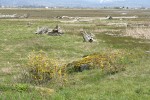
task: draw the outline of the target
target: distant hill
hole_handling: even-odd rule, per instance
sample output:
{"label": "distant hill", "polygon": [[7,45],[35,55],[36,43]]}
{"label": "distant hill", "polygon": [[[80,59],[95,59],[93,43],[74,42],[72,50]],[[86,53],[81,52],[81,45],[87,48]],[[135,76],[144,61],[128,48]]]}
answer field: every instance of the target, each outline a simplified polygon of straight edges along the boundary
{"label": "distant hill", "polygon": [[136,7],[150,7],[150,0],[0,0],[0,5],[7,6],[27,6],[31,5],[36,6],[48,6],[55,7],[53,6],[66,7],[102,7],[106,6],[110,7],[115,6],[121,6]]}

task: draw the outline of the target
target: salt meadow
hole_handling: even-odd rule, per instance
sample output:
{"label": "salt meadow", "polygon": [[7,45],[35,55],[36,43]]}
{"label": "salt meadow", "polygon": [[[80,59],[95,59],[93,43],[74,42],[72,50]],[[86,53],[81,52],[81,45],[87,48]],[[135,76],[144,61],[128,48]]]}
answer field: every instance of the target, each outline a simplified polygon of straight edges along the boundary
{"label": "salt meadow", "polygon": [[[58,9],[53,10],[49,9],[0,9],[0,13],[4,15],[11,15],[16,14],[21,16],[26,14],[29,17],[19,18],[1,18],[0,21],[0,61],[0,99],[13,100],[19,99],[20,100],[41,99],[50,100],[48,99],[57,100],[85,100],[89,99],[96,100],[103,100],[107,99],[124,100],[128,99],[137,100],[146,100],[150,98],[150,67],[149,69],[150,61],[150,42],[149,34],[150,26],[148,22],[150,13],[149,10],[115,10],[106,9],[108,10],[100,9],[64,9],[62,10]],[[52,36],[47,34],[35,34],[39,26],[40,27],[47,27],[53,30],[58,25],[63,33],[64,34],[57,36]],[[85,42],[81,32],[84,32],[88,34],[93,33],[95,41],[89,42]],[[122,15],[125,11],[127,15]],[[66,15],[67,17],[59,18]],[[134,16],[137,17],[130,18]]]}

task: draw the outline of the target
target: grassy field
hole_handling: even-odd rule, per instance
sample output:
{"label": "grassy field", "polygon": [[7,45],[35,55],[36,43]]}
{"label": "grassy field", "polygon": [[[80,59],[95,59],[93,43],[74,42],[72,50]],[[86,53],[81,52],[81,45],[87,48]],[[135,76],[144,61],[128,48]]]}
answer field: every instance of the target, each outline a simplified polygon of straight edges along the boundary
{"label": "grassy field", "polygon": [[[132,35],[128,36],[124,36],[128,29],[136,29],[132,27],[119,26],[113,25],[106,25],[109,23],[128,23],[135,24],[139,23],[145,24],[150,19],[150,15],[149,10],[143,10],[141,14],[139,10],[55,10],[33,9],[25,9],[21,10],[17,9],[9,10],[11,9],[0,9],[0,14],[13,14],[15,13],[20,14],[29,13],[30,17],[27,19],[0,19],[0,86],[0,100],[149,100],[150,96],[150,43],[149,36],[146,40],[144,37],[133,38]],[[28,55],[33,51],[37,52],[41,50],[46,52],[49,58],[59,61],[59,64],[62,65],[70,63],[74,61],[80,60],[83,56],[88,55],[95,53],[105,53],[114,52],[118,51],[126,54],[124,62],[125,64],[126,70],[115,74],[105,74],[99,69],[88,70],[81,72],[76,72],[68,75],[68,81],[64,86],[60,86],[54,82],[50,82],[38,85],[26,82],[21,81],[19,77],[21,76],[27,65],[28,59]],[[133,19],[128,19],[100,20],[96,19],[91,21],[81,22],[67,22],[66,20],[62,22],[62,19],[57,19],[52,17],[61,16],[82,17],[103,17],[108,15],[117,16],[139,16],[139,18]],[[49,36],[45,34],[40,35],[34,34],[38,26],[48,26],[53,29],[56,25],[60,26],[64,32],[64,35],[60,36]],[[94,33],[97,41],[92,43],[85,43],[80,33],[81,30],[83,30]],[[150,27],[140,27],[140,31],[142,29],[150,29]],[[120,15],[126,11],[127,15]],[[40,87],[44,89],[36,89],[36,87]],[[27,25],[30,21],[31,25]]]}

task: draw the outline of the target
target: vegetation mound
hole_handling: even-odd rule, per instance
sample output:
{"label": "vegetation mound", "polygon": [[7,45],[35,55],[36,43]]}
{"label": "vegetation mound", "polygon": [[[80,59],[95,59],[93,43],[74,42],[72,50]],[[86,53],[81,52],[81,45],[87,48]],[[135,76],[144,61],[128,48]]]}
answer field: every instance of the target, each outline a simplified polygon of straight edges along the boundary
{"label": "vegetation mound", "polygon": [[82,72],[84,70],[96,69],[100,69],[107,73],[112,74],[117,73],[117,72],[125,70],[125,68],[123,62],[123,57],[121,57],[122,54],[118,52],[114,52],[116,53],[105,54],[101,54],[97,53],[89,55],[84,57],[80,60],[76,61],[73,62],[68,64],[66,68],[67,68],[67,71],[71,73],[72,72]]}

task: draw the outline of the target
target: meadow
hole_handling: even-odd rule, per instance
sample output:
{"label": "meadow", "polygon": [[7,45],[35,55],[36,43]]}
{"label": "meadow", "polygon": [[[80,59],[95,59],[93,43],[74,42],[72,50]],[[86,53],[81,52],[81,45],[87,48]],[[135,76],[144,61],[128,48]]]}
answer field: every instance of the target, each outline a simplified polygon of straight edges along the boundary
{"label": "meadow", "polygon": [[[150,20],[150,14],[149,10],[130,10],[96,9],[27,9],[0,9],[0,14],[29,14],[29,18],[11,19],[0,19],[0,100],[148,100],[150,97],[150,34],[150,26],[148,21]],[[27,81],[23,74],[28,66],[28,56],[33,52],[38,52],[41,51],[45,52],[49,59],[57,61],[58,65],[62,66],[66,64],[81,60],[85,56],[90,55],[95,53],[102,54],[107,54],[111,56],[111,53],[118,52],[122,54],[125,70],[118,72],[114,74],[109,74],[105,73],[100,69],[85,70],[82,72],[75,72],[67,74],[67,82],[60,85],[59,81],[51,81],[40,84],[35,84]],[[46,34],[35,34],[37,27],[46,26],[53,28],[57,25],[63,30],[64,34],[60,36],[49,36]],[[96,42],[89,43],[84,41],[79,31],[83,31],[92,32],[95,36]],[[111,17],[138,16],[137,18],[119,18],[110,20],[108,19],[102,20],[98,19],[109,15],[113,16]],[[59,16],[81,17],[81,20],[74,21],[73,19],[61,19],[55,18]],[[130,26],[124,26],[124,23]],[[93,20],[86,21],[90,19]]]}

